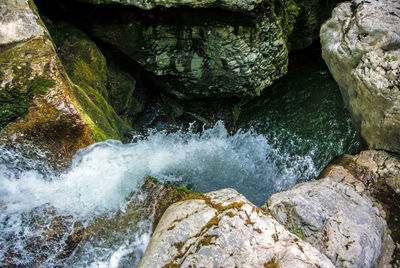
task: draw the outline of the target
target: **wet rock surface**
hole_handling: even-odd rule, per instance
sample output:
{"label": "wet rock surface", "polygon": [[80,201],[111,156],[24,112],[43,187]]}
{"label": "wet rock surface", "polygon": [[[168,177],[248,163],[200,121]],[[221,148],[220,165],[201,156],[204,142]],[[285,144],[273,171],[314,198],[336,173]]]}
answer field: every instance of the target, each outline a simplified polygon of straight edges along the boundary
{"label": "wet rock surface", "polygon": [[102,41],[116,48],[127,57],[136,62],[149,73],[154,84],[161,89],[179,98],[221,97],[236,96],[242,97],[259,95],[261,91],[275,80],[287,72],[288,56],[287,37],[292,28],[296,14],[287,6],[276,6],[269,4],[264,4],[251,14],[241,14],[211,10],[172,9],[167,11],[145,12],[114,7],[114,11],[119,16],[104,20],[104,12],[109,12],[109,8],[99,8],[91,19],[92,23],[88,27],[89,33]]}
{"label": "wet rock surface", "polygon": [[[77,109],[75,100],[71,94],[71,85],[58,58],[53,44],[47,31],[43,25],[32,1],[20,0],[2,2],[2,13],[0,43],[0,113],[1,143],[7,143],[9,147],[13,144],[20,144],[25,147],[33,144],[48,154],[44,159],[54,166],[58,167],[66,165],[77,150],[93,142],[90,136],[90,131]],[[38,154],[37,157],[43,157]]]}
{"label": "wet rock surface", "polygon": [[355,122],[361,130],[361,135],[372,149],[382,149],[394,152],[400,152],[400,115],[399,104],[400,96],[399,92],[400,86],[399,82],[400,74],[399,70],[400,56],[400,2],[393,0],[379,1],[375,0],[369,1],[359,0],[340,4],[333,12],[332,17],[322,26],[320,34],[322,47],[322,55],[335,79],[339,84],[343,98],[353,116]]}
{"label": "wet rock surface", "polygon": [[308,244],[289,232],[270,216],[261,211],[233,189],[224,189],[202,195],[198,195],[181,202],[175,203],[167,209],[156,228],[148,247],[138,267],[172,267],[176,266],[187,267],[253,267],[257,266],[276,267],[333,267],[332,263],[322,254]]}
{"label": "wet rock surface", "polygon": [[[299,184],[288,190],[274,194],[262,208],[291,229],[302,234],[305,240],[329,257],[333,264],[338,267],[382,267],[391,263],[394,244],[389,234],[388,227],[386,221],[387,215],[382,203],[373,197],[370,184],[377,180],[384,180],[385,174],[391,176],[390,172],[386,172],[393,167],[386,167],[379,165],[384,162],[397,161],[383,152],[373,152],[367,151],[355,156],[345,155],[333,161],[321,174],[318,180]],[[370,155],[383,156],[376,163]]]}
{"label": "wet rock surface", "polygon": [[[75,27],[65,22],[52,23],[51,21],[46,20],[54,41],[57,47],[57,51],[62,63],[65,68],[68,75],[74,84],[73,89],[73,94],[78,102],[78,107],[84,119],[88,124],[92,131],[92,136],[95,141],[102,141],[108,139],[124,140],[124,135],[131,129],[118,115],[107,101],[109,99],[108,86],[108,71],[106,59],[95,43],[84,33]],[[125,96],[129,99],[130,96]],[[115,94],[114,91],[110,92]]]}

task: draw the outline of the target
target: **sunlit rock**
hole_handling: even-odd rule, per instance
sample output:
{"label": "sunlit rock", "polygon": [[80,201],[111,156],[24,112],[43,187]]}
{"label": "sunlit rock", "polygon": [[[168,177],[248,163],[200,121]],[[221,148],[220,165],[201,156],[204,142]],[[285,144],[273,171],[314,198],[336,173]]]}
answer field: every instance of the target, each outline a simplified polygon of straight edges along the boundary
{"label": "sunlit rock", "polygon": [[[302,235],[304,239],[330,258],[333,264],[337,267],[382,267],[389,264],[392,259],[394,244],[389,232],[386,220],[387,214],[383,206],[388,206],[373,198],[374,191],[370,189],[377,180],[384,180],[384,176],[397,176],[389,171],[390,169],[398,173],[399,161],[382,152],[367,151],[355,156],[345,155],[331,163],[321,174],[319,180],[299,184],[288,190],[274,194],[262,208],[291,230]],[[396,169],[392,166],[385,167],[384,163],[397,163]]]}
{"label": "sunlit rock", "polygon": [[71,93],[71,85],[57,56],[52,40],[39,17],[33,2],[29,0],[18,0],[1,2],[0,39],[0,123],[1,132],[0,137],[5,142],[12,144],[33,144],[46,152],[50,152],[46,158],[54,166],[62,165],[69,161],[73,154],[80,148],[84,147],[93,142],[90,136],[90,130],[81,117],[74,98]]}
{"label": "sunlit rock", "polygon": [[297,267],[334,267],[326,257],[310,245],[289,232],[279,223],[256,207],[240,194],[232,189],[224,189],[203,195],[194,195],[191,199],[173,204],[166,211],[158,224],[147,249],[138,267],[172,267],[176,266],[187,267]]}
{"label": "sunlit rock", "polygon": [[342,3],[333,11],[332,16],[322,27],[320,33],[322,48],[322,55],[336,81],[340,86],[342,95],[353,117],[354,121],[361,130],[361,134],[371,149],[382,149],[394,152],[400,152],[400,48],[400,2],[396,0],[372,0],[368,1],[360,0]]}

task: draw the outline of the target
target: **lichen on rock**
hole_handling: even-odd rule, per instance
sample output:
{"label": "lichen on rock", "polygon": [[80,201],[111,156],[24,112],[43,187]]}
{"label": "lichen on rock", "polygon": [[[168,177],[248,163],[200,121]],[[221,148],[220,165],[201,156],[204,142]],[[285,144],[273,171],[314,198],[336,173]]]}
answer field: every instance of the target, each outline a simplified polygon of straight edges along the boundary
{"label": "lichen on rock", "polygon": [[289,232],[279,223],[256,207],[233,189],[224,189],[214,192],[189,196],[187,200],[175,203],[166,210],[155,230],[144,256],[139,264],[139,267],[244,267],[263,267],[267,264],[274,264],[278,267],[333,267],[332,263],[322,254],[308,244]]}
{"label": "lichen on rock", "polygon": [[80,1],[89,3],[94,4],[119,4],[138,7],[139,8],[147,10],[159,7],[171,8],[172,7],[184,7],[186,6],[192,8],[219,8],[236,11],[249,11],[255,8],[263,0],[184,0],[186,1],[178,0],[140,0],[142,1],[134,0],[80,0]]}

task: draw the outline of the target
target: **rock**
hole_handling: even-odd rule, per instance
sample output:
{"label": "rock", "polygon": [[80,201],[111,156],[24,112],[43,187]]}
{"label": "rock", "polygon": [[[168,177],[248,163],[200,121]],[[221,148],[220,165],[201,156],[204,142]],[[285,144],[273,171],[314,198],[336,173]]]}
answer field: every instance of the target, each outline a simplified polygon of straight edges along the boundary
{"label": "rock", "polygon": [[400,59],[400,2],[395,0],[380,1],[376,0],[355,0],[341,4],[332,11],[332,17],[322,26],[320,34],[322,47],[322,55],[336,81],[340,87],[343,98],[351,113],[354,121],[360,128],[362,136],[372,149],[382,149],[394,152],[400,152],[400,73],[399,69]]}
{"label": "rock", "polygon": [[[363,151],[358,155],[356,157],[355,161],[357,164],[359,166],[369,170],[373,175],[372,177],[376,180],[383,180],[395,193],[400,194],[400,161],[398,157],[391,155],[385,151],[367,150],[368,151]],[[375,183],[376,181],[369,182],[366,183]]]}
{"label": "rock", "polygon": [[193,195],[190,199],[176,203],[169,207],[162,217],[152,237],[145,253],[138,267],[286,267],[333,267],[332,263],[322,254],[308,244],[289,232],[270,216],[261,211],[233,189],[224,189],[203,195]]}
{"label": "rock", "polygon": [[119,4],[133,6],[143,9],[147,10],[152,9],[158,7],[164,7],[168,8],[175,7],[182,7],[186,6],[192,8],[219,8],[236,11],[249,11],[254,9],[263,0],[188,0],[184,1],[178,0],[140,0],[142,1],[134,0],[80,0],[80,1],[89,3],[94,4]]}
{"label": "rock", "polygon": [[95,43],[89,39],[87,35],[73,26],[63,22],[55,23],[48,22],[49,28],[58,49],[58,54],[66,70],[68,75],[74,84],[73,89],[73,93],[78,103],[78,107],[84,119],[88,124],[92,130],[92,136],[95,141],[102,141],[109,139],[124,140],[124,134],[131,129],[117,114],[107,101],[108,97],[108,84],[106,59]]}
{"label": "rock", "polygon": [[99,7],[92,17],[87,17],[92,23],[87,26],[91,35],[114,47],[138,64],[149,74],[149,80],[156,86],[179,98],[187,99],[209,97],[254,96],[259,95],[261,91],[287,72],[288,58],[287,38],[292,28],[297,12],[294,2],[290,1],[275,5],[271,3],[263,4],[254,11],[245,14],[212,10],[169,10],[156,13],[140,11],[114,7],[113,13],[119,14],[105,21],[105,14],[110,12],[109,7]]}
{"label": "rock", "polygon": [[319,38],[319,32],[322,24],[325,20],[329,18],[331,11],[340,0],[330,0],[326,1],[314,0],[295,0],[298,10],[298,16],[297,16],[293,31],[289,37],[288,46],[290,51],[303,49],[311,45],[313,41]]}
{"label": "rock", "polygon": [[37,37],[46,35],[46,31],[43,27],[41,23],[34,4],[32,0],[21,1],[17,1],[8,0],[0,2],[0,46],[8,45],[21,42],[24,42]]}
{"label": "rock", "polygon": [[373,172],[364,166],[357,164],[365,159],[364,153],[359,156],[346,155],[332,162],[321,174],[318,180],[299,184],[288,190],[274,194],[261,209],[267,211],[279,221],[295,231],[302,230],[305,240],[318,249],[328,257],[336,267],[387,267],[392,259],[394,244],[388,232],[387,224],[385,220],[386,214],[382,206],[370,193],[365,183],[371,180],[375,176]]}
{"label": "rock", "polygon": [[131,76],[128,72],[124,70],[116,63],[113,60],[109,59],[107,63],[108,93],[108,100],[109,104],[113,107],[116,113],[125,121],[130,123],[130,125],[134,125],[135,117],[144,110],[146,103],[146,96],[147,90]]}
{"label": "rock", "polygon": [[71,157],[78,149],[86,146],[93,142],[90,136],[90,130],[78,111],[76,102],[71,93],[71,83],[67,78],[49,35],[37,13],[33,1],[18,0],[1,2],[0,39],[0,119],[0,142],[9,146],[20,144],[23,152],[31,145],[44,150],[36,155],[54,166],[60,168],[70,161]]}
{"label": "rock", "polygon": [[[4,229],[5,233],[10,232],[6,237],[7,241],[7,245],[3,248],[5,252],[5,261],[7,265],[12,267],[22,265],[32,267],[37,267],[47,265],[61,267],[63,261],[71,255],[76,247],[87,239],[88,235],[83,224],[69,215],[58,215],[55,207],[44,205],[35,208],[31,211],[24,213],[21,218],[19,235],[15,236],[15,234],[6,228]],[[2,227],[8,227],[5,222]]]}

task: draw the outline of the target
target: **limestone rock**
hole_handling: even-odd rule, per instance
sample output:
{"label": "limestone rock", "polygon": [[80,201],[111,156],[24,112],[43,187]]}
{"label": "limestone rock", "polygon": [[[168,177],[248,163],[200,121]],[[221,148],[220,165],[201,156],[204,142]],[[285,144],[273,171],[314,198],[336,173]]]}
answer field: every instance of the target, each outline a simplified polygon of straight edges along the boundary
{"label": "limestone rock", "polygon": [[5,0],[0,3],[0,46],[15,43],[27,41],[33,38],[46,35],[46,31],[40,23],[40,19],[38,15],[35,11],[35,7],[33,1],[29,0],[22,1],[18,0]]}
{"label": "limestone rock", "polygon": [[400,159],[397,157],[391,155],[385,151],[367,150],[368,151],[363,151],[358,155],[357,155],[355,160],[358,166],[368,169],[372,173],[374,178],[378,178],[385,181],[385,182],[395,193],[400,194]]}
{"label": "limestone rock", "polygon": [[162,217],[151,239],[147,249],[138,267],[265,267],[333,267],[332,263],[322,254],[308,244],[289,232],[279,223],[253,205],[233,189],[223,189],[203,195],[196,195],[191,199],[176,203],[168,208]]}
{"label": "limestone rock", "polygon": [[193,8],[213,8],[217,7],[229,10],[238,11],[249,11],[255,8],[263,0],[182,0],[119,0],[79,0],[93,4],[119,4],[133,6],[148,10],[157,7],[164,7],[168,8],[173,7],[180,7],[185,6]]}
{"label": "limestone rock", "polygon": [[30,144],[45,150],[42,157],[56,167],[60,167],[70,160],[73,154],[80,148],[84,147],[93,142],[90,136],[90,130],[78,111],[76,103],[70,92],[71,85],[57,56],[55,49],[48,33],[42,24],[32,1],[24,0],[9,0],[1,2],[0,39],[0,107],[0,142],[8,145],[19,144],[24,148]]}
{"label": "limestone rock", "polygon": [[349,109],[356,124],[360,127],[362,136],[372,149],[382,149],[394,152],[400,152],[400,41],[400,2],[396,0],[386,0],[382,1],[374,0],[355,0],[343,3],[334,9],[332,16],[322,27],[320,33],[322,48],[322,55],[339,86],[345,102]]}
{"label": "limestone rock", "polygon": [[106,43],[115,47],[132,60],[136,62],[151,76],[150,80],[158,87],[180,98],[226,97],[233,96],[252,96],[259,95],[261,91],[287,72],[288,58],[287,37],[293,27],[295,13],[290,6],[267,4],[259,8],[250,14],[240,14],[229,12],[218,12],[214,10],[170,10],[155,14],[147,12],[139,12],[121,8],[116,8],[114,12],[118,15],[109,20],[104,20],[104,13],[109,11],[105,8],[99,8],[92,19],[93,23],[88,26],[90,33]]}
{"label": "limestone rock", "polygon": [[321,174],[319,180],[299,184],[288,190],[274,194],[262,208],[270,213],[280,222],[295,231],[302,230],[305,240],[329,257],[333,264],[337,267],[382,267],[390,263],[394,248],[394,244],[389,234],[383,208],[370,194],[364,182],[368,181],[375,174],[364,166],[358,164],[358,162],[365,162],[365,153],[358,156],[346,155],[330,164]]}

